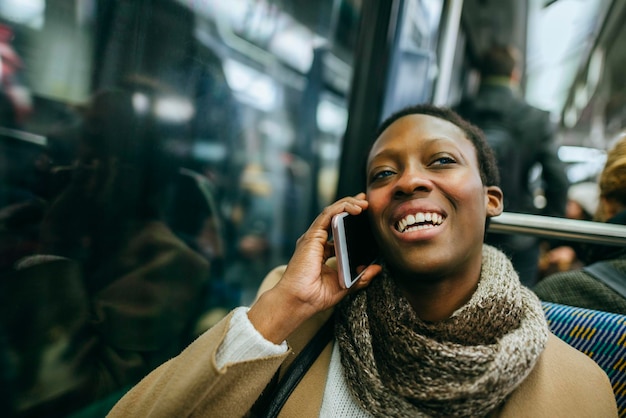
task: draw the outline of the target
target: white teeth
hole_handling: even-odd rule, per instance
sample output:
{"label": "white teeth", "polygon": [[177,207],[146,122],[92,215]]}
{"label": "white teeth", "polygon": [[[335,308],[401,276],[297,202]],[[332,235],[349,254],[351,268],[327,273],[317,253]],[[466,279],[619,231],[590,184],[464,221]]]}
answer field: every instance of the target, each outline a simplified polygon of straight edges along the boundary
{"label": "white teeth", "polygon": [[424,213],[420,212],[415,214],[410,214],[408,215],[397,223],[397,231],[404,232],[429,228],[432,228],[442,223],[443,218],[440,214],[436,213],[429,213],[431,212]]}

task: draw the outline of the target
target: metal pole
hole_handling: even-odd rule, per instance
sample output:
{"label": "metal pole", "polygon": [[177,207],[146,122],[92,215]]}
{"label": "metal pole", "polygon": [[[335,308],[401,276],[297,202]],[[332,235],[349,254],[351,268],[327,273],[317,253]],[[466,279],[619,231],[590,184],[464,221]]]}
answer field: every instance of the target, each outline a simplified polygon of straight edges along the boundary
{"label": "metal pole", "polygon": [[339,179],[337,189],[337,199],[363,191],[364,163],[375,132],[380,122],[387,84],[387,78],[390,58],[398,21],[400,0],[364,0],[362,10],[357,46],[354,59],[354,70],[348,107],[349,117],[343,142],[339,170]]}
{"label": "metal pole", "polygon": [[489,232],[505,234],[523,234],[551,238],[557,238],[590,243],[621,246],[626,244],[626,226],[621,225],[546,216],[505,212],[497,217],[491,218]]}
{"label": "metal pole", "polygon": [[456,48],[459,28],[461,23],[461,17],[463,5],[463,0],[450,0],[444,28],[444,32],[441,41],[442,45],[439,49],[441,52],[441,58],[439,66],[439,75],[436,82],[435,91],[433,98],[433,104],[438,105],[444,105],[448,104],[448,99],[455,53],[456,53]]}

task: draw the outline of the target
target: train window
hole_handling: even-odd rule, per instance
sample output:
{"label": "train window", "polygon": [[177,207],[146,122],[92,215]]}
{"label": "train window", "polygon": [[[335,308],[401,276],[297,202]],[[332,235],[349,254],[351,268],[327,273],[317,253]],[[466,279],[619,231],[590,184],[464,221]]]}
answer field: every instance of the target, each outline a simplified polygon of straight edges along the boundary
{"label": "train window", "polygon": [[556,116],[563,107],[569,89],[572,84],[577,70],[585,56],[588,44],[592,39],[591,35],[597,28],[598,21],[601,17],[606,1],[581,2],[569,0],[555,2],[547,7],[533,7],[529,16],[528,55],[526,70],[526,97],[533,104],[544,109],[554,111]]}
{"label": "train window", "polygon": [[251,301],[261,280],[271,267],[286,261],[300,235],[320,209],[334,199],[342,137],[347,125],[347,107],[361,7],[361,0],[290,1],[204,0],[99,1],[95,0],[16,0],[0,2],[0,261],[2,321],[0,331],[2,411],[15,410],[18,416],[61,416],[114,399],[117,393],[177,352],[225,309]]}
{"label": "train window", "polygon": [[396,40],[394,52],[390,67],[389,84],[385,105],[383,112],[383,118],[397,110],[412,104],[431,102],[433,89],[438,72],[438,58],[437,54],[441,20],[444,2],[440,0],[415,1],[405,2],[398,28],[399,33]]}

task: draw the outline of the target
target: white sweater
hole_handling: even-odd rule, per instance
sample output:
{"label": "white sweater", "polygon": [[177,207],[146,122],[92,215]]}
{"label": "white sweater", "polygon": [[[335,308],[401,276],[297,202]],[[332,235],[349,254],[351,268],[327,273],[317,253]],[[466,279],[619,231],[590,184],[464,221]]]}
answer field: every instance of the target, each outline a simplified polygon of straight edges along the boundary
{"label": "white sweater", "polygon": [[[218,349],[216,357],[218,367],[223,368],[226,364],[230,364],[267,356],[285,353],[289,349],[286,342],[277,345],[267,340],[257,331],[249,320],[247,315],[248,307],[239,307],[235,311],[230,323],[229,329],[223,342]],[[372,417],[366,411],[362,410],[352,397],[344,378],[338,347],[336,341],[333,346],[328,376],[326,384],[320,413],[320,417],[338,417],[353,418]]]}

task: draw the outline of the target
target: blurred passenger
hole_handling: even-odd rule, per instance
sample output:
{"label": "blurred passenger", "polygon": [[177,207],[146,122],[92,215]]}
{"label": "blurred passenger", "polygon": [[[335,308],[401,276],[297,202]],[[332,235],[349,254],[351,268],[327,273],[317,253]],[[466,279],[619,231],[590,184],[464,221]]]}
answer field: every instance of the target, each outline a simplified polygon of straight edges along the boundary
{"label": "blurred passenger", "polygon": [[[540,280],[547,275],[562,271],[567,271],[581,268],[584,264],[582,260],[586,246],[585,242],[578,242],[558,240],[548,240],[542,243],[542,253],[539,263],[539,276]],[[597,209],[598,201],[598,187],[597,183],[591,182],[584,182],[571,185],[568,191],[568,199],[566,209],[566,218],[570,219],[579,220],[591,221]]]}
{"label": "blurred passenger", "polygon": [[[556,273],[545,278],[536,285],[534,290],[541,299],[547,301],[617,313],[626,314],[626,249],[622,246],[596,245],[589,245],[584,263],[590,267],[601,266],[602,272],[606,272],[602,277],[613,277],[612,284],[598,278],[599,270],[591,272],[583,269],[568,272]],[[595,220],[613,224],[626,225],[626,137],[622,137],[608,153],[606,163],[599,179],[599,200]]]}
{"label": "blurred passenger", "polygon": [[568,191],[568,198],[566,208],[566,217],[571,219],[591,221],[593,219],[598,207],[599,195],[599,188],[597,182],[584,182],[571,185]]}
{"label": "blurred passenger", "polygon": [[[521,284],[507,256],[483,242],[489,219],[502,213],[502,196],[495,159],[480,131],[449,110],[427,105],[408,108],[393,115],[381,125],[364,164],[362,188],[368,192],[346,197],[326,207],[299,239],[289,263],[269,273],[253,306],[237,308],[183,351],[148,375],[115,405],[108,417],[240,417],[244,416],[319,417],[618,417],[615,399],[607,374],[590,358],[550,333],[539,298]],[[348,290],[340,284],[329,234],[332,217],[341,213],[360,214],[365,211],[376,240],[364,244],[379,247],[379,263],[364,267],[361,278]],[[318,343],[309,363],[299,361],[310,340]],[[278,386],[286,380],[296,382],[296,386]],[[279,381],[289,370],[301,371]],[[282,392],[284,404],[277,403]]]}
{"label": "blurred passenger", "polygon": [[75,165],[57,171],[57,180],[67,185],[51,203],[42,223],[38,253],[20,260],[12,273],[3,278],[0,309],[12,358],[17,360],[16,408],[19,417],[63,416],[134,383],[156,366],[176,353],[189,342],[208,277],[207,261],[184,244],[161,219],[175,168],[165,154],[151,114],[134,112],[131,92],[112,90],[96,94],[85,110]]}
{"label": "blurred passenger", "polygon": [[[558,158],[553,126],[548,112],[537,109],[526,103],[519,94],[518,87],[521,74],[518,61],[518,52],[513,47],[496,45],[485,52],[480,63],[481,83],[476,96],[462,101],[456,109],[462,116],[483,129],[491,146],[496,151],[502,179],[501,184],[505,197],[504,210],[508,212],[527,213],[555,216],[564,216],[567,196],[568,181],[563,163]],[[510,256],[523,284],[530,286],[537,282],[540,239],[535,237],[511,234],[488,234],[487,242],[500,248]],[[536,208],[534,203],[535,193],[531,186],[530,179],[531,172],[537,163],[541,165],[541,184],[547,203],[543,209]]]}

